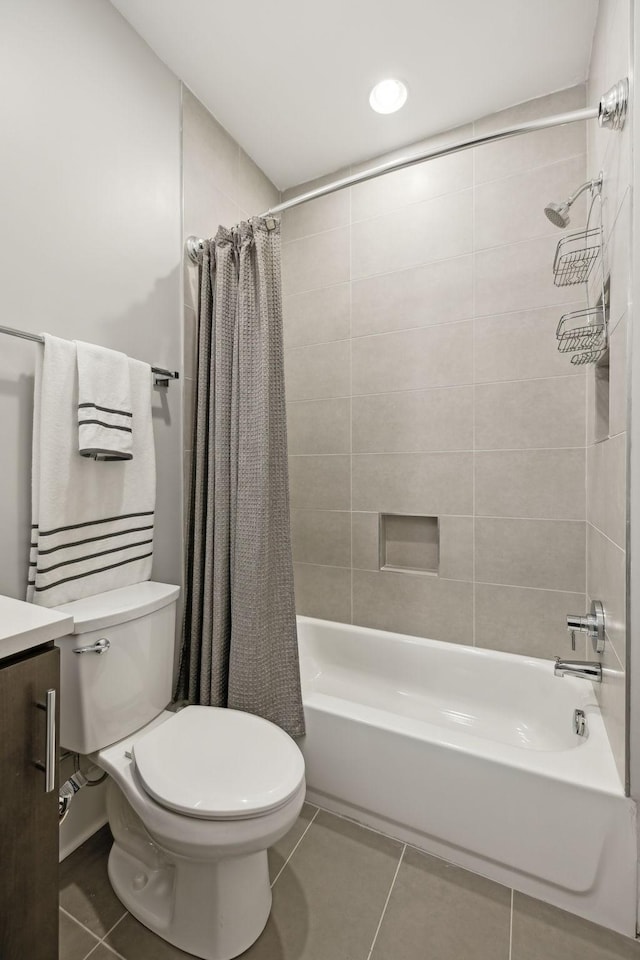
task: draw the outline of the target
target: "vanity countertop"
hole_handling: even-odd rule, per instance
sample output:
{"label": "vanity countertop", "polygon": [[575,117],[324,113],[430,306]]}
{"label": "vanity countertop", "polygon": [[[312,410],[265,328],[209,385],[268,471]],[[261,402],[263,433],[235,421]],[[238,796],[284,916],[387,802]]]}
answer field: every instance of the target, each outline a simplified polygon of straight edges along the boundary
{"label": "vanity countertop", "polygon": [[73,617],[47,608],[0,595],[0,662],[4,659],[68,634],[73,629]]}

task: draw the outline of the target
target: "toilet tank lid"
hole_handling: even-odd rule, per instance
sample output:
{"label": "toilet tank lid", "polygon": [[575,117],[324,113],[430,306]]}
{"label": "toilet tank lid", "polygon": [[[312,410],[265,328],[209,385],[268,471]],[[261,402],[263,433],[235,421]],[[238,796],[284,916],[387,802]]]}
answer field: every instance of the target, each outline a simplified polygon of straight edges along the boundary
{"label": "toilet tank lid", "polygon": [[80,634],[133,620],[153,612],[175,601],[180,593],[179,586],[149,581],[139,583],[97,594],[61,605],[55,608],[60,612],[72,616],[74,621],[73,634]]}

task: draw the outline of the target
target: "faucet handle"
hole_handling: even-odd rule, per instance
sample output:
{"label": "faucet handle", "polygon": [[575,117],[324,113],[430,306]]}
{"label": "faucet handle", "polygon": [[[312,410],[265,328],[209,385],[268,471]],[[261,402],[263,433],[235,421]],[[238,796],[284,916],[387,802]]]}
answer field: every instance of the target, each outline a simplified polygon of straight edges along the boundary
{"label": "faucet handle", "polygon": [[567,616],[567,629],[569,630],[571,638],[571,650],[576,651],[576,631],[584,632],[588,632],[589,628],[587,620],[589,618],[571,614]]}
{"label": "faucet handle", "polygon": [[594,652],[598,653],[602,653],[604,649],[605,637],[605,622],[603,606],[600,601],[594,600],[591,604],[590,612],[587,616],[571,615],[567,615],[567,627],[571,634],[571,642],[572,650],[575,650],[575,632],[579,631],[587,634],[591,639]]}

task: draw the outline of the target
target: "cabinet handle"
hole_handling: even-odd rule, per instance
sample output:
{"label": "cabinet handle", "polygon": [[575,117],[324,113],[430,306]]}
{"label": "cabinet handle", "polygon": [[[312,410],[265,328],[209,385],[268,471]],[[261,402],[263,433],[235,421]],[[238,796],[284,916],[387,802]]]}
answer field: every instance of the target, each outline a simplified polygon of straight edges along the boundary
{"label": "cabinet handle", "polygon": [[45,763],[35,762],[38,768],[44,770],[45,776],[45,793],[55,791],[56,781],[56,689],[49,689],[46,694],[46,703],[37,702],[37,707],[46,711],[46,734]]}

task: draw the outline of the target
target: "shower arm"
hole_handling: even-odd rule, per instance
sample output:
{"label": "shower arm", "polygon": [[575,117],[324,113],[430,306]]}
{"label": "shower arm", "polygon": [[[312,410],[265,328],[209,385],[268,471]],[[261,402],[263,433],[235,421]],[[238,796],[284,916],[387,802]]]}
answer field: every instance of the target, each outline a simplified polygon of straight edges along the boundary
{"label": "shower arm", "polygon": [[601,189],[603,182],[603,176],[601,172],[598,177],[585,182],[572,194],[567,198],[566,203],[570,208],[579,196],[587,190],[593,192]]}
{"label": "shower arm", "polygon": [[[271,208],[259,216],[267,218],[302,204],[357,184],[371,180],[392,172],[410,167],[426,161],[442,157],[523,134],[534,132],[565,124],[597,118],[600,126],[615,130],[622,130],[627,116],[629,93],[629,80],[625,78],[614,85],[600,100],[598,106],[585,108],[512,126],[487,134],[457,141],[443,147],[426,149],[418,153],[396,159],[329,183],[294,197]],[[186,241],[186,252],[193,262],[200,263],[205,241],[191,235]]]}

